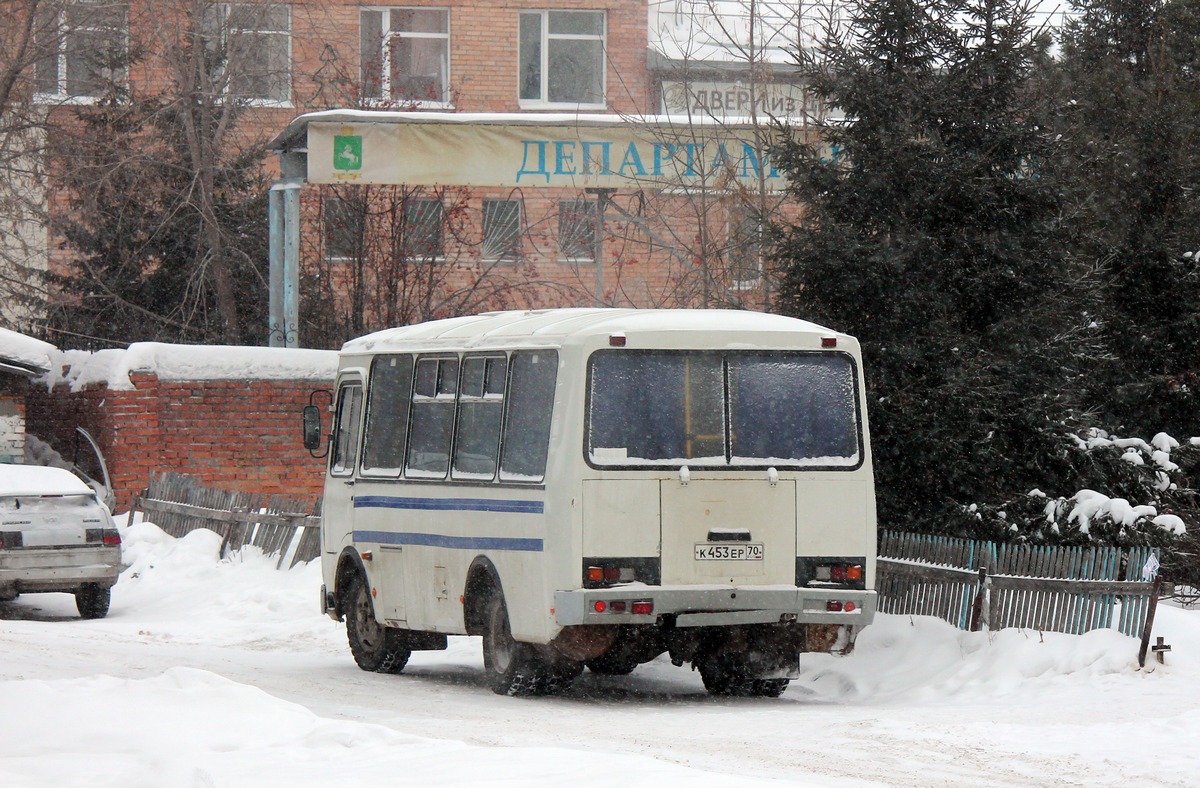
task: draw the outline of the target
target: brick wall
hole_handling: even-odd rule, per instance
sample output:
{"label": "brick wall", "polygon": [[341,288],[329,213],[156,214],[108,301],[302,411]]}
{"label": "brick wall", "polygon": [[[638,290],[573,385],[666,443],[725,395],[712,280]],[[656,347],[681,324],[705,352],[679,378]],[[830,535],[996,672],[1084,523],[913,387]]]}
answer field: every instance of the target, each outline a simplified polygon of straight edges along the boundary
{"label": "brick wall", "polygon": [[9,395],[0,391],[0,462],[21,462],[23,455],[25,428],[25,411],[23,399],[13,395]]}
{"label": "brick wall", "polygon": [[66,456],[73,450],[75,426],[83,426],[97,441],[106,459],[120,511],[129,509],[134,495],[145,488],[153,471],[173,471],[190,474],[210,486],[272,494],[316,496],[321,494],[324,460],[312,458],[301,444],[300,410],[309,400],[310,391],[333,384],[307,380],[159,380],[154,374],[132,373],[133,390],[118,390],[95,384],[74,393],[66,386],[30,391],[26,416],[27,432],[48,442]]}

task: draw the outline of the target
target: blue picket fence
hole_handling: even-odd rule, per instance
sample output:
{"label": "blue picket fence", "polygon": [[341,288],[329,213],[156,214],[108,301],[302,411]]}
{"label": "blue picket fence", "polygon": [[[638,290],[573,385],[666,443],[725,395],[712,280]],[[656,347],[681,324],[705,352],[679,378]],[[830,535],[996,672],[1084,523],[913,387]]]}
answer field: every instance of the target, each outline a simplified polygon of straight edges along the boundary
{"label": "blue picket fence", "polygon": [[1153,551],[1149,548],[1030,546],[889,531],[881,531],[879,538],[879,557],[876,587],[880,595],[879,608],[884,613],[935,615],[963,629],[969,628],[980,587],[979,568],[986,570],[985,598],[979,614],[987,628],[1019,627],[1079,634],[1098,628],[1115,628],[1127,635],[1139,635],[1149,606],[1151,583],[1140,581],[1141,570]]}

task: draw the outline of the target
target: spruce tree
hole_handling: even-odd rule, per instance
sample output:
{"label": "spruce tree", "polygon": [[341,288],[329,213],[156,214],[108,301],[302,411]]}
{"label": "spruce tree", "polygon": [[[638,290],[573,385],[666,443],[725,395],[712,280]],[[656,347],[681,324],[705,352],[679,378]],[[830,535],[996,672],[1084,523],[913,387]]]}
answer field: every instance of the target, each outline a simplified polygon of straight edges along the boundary
{"label": "spruce tree", "polygon": [[1072,382],[1078,374],[1076,354],[1087,349],[1070,324],[1075,312],[1061,302],[1087,288],[1073,288],[1059,230],[1057,189],[1042,170],[1057,153],[1054,137],[1044,126],[1045,101],[1033,74],[1042,50],[1031,30],[1029,8],[1017,0],[918,3],[911,0],[858,0],[845,34],[830,37],[817,57],[801,62],[817,95],[844,113],[844,120],[823,124],[816,144],[793,140],[784,146],[783,160],[793,196],[807,209],[803,220],[780,235],[776,256],[784,278],[780,301],[781,310],[854,333],[863,343],[882,525],[923,529],[971,530],[947,514],[961,514],[968,503],[997,500],[1069,473],[1052,435],[1073,418]]}
{"label": "spruce tree", "polygon": [[1111,426],[1148,434],[1164,430],[1188,436],[1200,433],[1200,199],[1200,2],[1194,0],[1088,0],[1076,4],[1077,15],[1062,37],[1063,107],[1059,128],[1068,155],[1063,160],[1065,189],[1075,210],[1071,217],[1080,254],[1093,261],[1103,277],[1103,327],[1109,363],[1095,377],[1093,400]]}

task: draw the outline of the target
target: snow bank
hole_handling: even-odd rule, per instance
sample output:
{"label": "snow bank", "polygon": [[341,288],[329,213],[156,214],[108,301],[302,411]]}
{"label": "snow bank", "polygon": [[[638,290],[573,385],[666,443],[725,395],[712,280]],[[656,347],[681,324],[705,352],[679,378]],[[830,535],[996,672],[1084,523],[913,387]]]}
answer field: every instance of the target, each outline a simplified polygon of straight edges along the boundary
{"label": "snow bank", "polygon": [[0,327],[0,361],[14,362],[22,366],[37,370],[48,371],[52,368],[52,358],[59,352],[55,345]]}
{"label": "snow bank", "polygon": [[[1063,780],[1087,785],[1191,784],[1200,764],[1188,742],[1200,735],[1200,614],[1161,605],[1155,631],[1174,647],[1165,666],[1136,667],[1137,640],[1107,629],[1076,636],[1016,629],[969,634],[933,618],[879,615],[850,656],[804,655],[801,674],[780,700],[708,698],[694,675],[661,659],[624,678],[585,674],[566,698],[534,700],[499,698],[471,680],[448,684],[447,671],[482,674],[478,638],[452,637],[450,651],[415,654],[406,677],[381,677],[356,670],[345,646],[344,629],[316,612],[319,568],[315,562],[282,572],[255,548],[221,560],[219,535],[202,529],[177,540],[150,523],[138,522],[122,528],[128,567],[115,589],[109,618],[79,622],[68,594],[38,604],[63,606],[62,620],[0,616],[6,680],[0,682],[5,714],[0,714],[0,784],[7,786],[240,786],[413,785],[595,786],[916,785],[1044,785]],[[0,609],[29,609],[33,594]],[[196,653],[205,667],[179,665]],[[217,673],[239,670],[245,684]],[[412,703],[444,708],[415,712]]]}

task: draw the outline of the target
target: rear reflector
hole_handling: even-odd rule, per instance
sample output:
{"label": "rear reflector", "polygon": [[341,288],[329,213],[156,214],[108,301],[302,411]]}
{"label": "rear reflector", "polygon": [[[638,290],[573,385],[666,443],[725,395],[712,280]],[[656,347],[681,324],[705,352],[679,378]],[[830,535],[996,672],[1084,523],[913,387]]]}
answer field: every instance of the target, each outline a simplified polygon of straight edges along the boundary
{"label": "rear reflector", "polygon": [[827,611],[832,612],[841,612],[843,609],[843,602],[836,600],[827,600]]}
{"label": "rear reflector", "polygon": [[653,613],[654,606],[652,601],[634,601],[631,606],[631,612],[636,615],[648,615]]}

